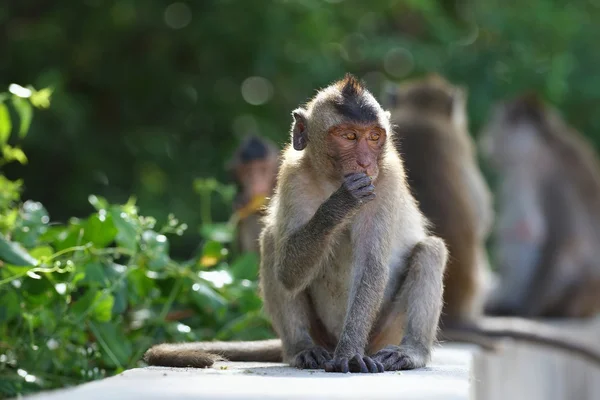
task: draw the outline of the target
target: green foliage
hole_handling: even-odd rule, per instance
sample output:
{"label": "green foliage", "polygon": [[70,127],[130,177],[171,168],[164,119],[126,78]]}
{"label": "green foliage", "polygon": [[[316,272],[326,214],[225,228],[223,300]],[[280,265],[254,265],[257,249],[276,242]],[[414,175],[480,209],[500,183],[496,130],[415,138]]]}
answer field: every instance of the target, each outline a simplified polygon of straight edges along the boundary
{"label": "green foliage", "polygon": [[[184,262],[174,262],[169,253],[169,236],[182,235],[188,227],[171,215],[161,227],[154,218],[139,215],[134,197],[124,204],[111,204],[103,197],[91,195],[88,200],[95,211],[85,218],[72,218],[65,224],[53,223],[42,204],[31,201],[20,202],[20,184],[0,175],[0,246],[0,395],[8,396],[79,383],[113,374],[138,365],[143,352],[154,343],[165,341],[188,341],[214,338],[225,339],[239,338],[258,339],[272,336],[269,324],[260,311],[261,304],[256,289],[257,259],[252,253],[233,258],[226,247],[232,236],[232,224],[205,225],[206,237],[199,252]],[[2,142],[6,145],[14,129],[19,137],[24,137],[32,117],[31,106],[19,100],[12,100],[21,124],[12,124],[8,110],[4,126],[21,126],[10,130]],[[232,187],[210,180],[196,183],[196,187],[210,202],[210,194],[215,190],[229,202],[233,196]],[[48,106],[50,91],[32,91],[31,104]],[[215,234],[225,227],[231,233],[226,236]],[[5,151],[0,163],[12,161]],[[33,93],[44,93],[33,102]]]}

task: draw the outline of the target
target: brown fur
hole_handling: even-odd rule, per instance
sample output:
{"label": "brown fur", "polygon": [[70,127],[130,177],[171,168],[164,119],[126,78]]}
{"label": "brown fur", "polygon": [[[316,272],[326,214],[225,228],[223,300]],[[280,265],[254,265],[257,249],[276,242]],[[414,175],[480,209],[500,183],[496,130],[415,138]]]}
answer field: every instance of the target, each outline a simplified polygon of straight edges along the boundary
{"label": "brown fur", "polygon": [[485,242],[493,215],[490,192],[478,167],[474,151],[474,145],[467,130],[464,91],[451,85],[439,76],[430,76],[424,79],[397,86],[388,86],[384,104],[392,113],[392,121],[396,135],[396,146],[403,159],[411,189],[418,202],[421,210],[432,224],[432,232],[446,241],[449,252],[449,259],[444,280],[444,306],[442,314],[442,321],[472,321],[483,314],[483,285],[482,278],[487,268]]}
{"label": "brown fur", "polygon": [[[600,313],[600,293],[597,289],[600,276],[598,244],[600,240],[600,163],[592,148],[581,135],[566,124],[555,110],[531,95],[526,95],[498,106],[482,137],[482,146],[503,177],[500,193],[499,229],[495,236],[500,270],[503,279],[499,289],[488,305],[489,311],[494,314],[551,317],[587,317]],[[520,233],[519,240],[515,243],[515,232]],[[514,259],[507,258],[516,254]]]}

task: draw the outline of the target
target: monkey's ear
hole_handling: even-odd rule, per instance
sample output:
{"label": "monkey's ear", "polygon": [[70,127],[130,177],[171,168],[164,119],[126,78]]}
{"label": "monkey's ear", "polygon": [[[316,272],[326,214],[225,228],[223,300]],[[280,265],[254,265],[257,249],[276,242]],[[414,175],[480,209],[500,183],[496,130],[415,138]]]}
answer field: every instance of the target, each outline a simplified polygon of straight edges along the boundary
{"label": "monkey's ear", "polygon": [[302,108],[298,108],[291,113],[294,119],[292,126],[292,137],[293,145],[294,149],[300,151],[306,148],[308,142],[307,119],[307,114],[306,110]]}

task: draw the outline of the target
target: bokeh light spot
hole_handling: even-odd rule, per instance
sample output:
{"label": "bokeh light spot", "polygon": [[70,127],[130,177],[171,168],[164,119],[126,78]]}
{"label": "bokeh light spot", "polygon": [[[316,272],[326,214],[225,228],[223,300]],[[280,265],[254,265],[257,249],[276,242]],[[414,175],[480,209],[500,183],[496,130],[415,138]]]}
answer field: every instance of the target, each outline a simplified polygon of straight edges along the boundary
{"label": "bokeh light spot", "polygon": [[400,78],[405,76],[409,74],[412,70],[414,66],[414,63],[412,55],[409,51],[403,48],[398,47],[388,51],[384,57],[383,64],[385,71],[390,75],[396,78]]}
{"label": "bokeh light spot", "polygon": [[192,18],[192,14],[190,9],[188,5],[184,3],[180,2],[176,2],[169,5],[165,10],[164,17],[166,25],[173,29],[180,29],[186,27],[191,22]]}
{"label": "bokeh light spot", "polygon": [[264,104],[269,101],[272,96],[273,92],[273,88],[270,82],[266,79],[262,77],[257,76],[253,76],[248,78],[242,83],[241,88],[242,95],[245,101],[253,105],[260,105]]}

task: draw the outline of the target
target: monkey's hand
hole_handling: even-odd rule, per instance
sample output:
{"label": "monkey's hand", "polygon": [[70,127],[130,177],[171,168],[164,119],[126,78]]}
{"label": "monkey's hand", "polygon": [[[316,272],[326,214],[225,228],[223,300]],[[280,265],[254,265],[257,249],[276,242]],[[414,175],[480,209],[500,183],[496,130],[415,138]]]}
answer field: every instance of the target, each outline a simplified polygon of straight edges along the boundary
{"label": "monkey's hand", "polygon": [[357,354],[351,357],[341,357],[335,356],[334,359],[325,363],[325,372],[339,372],[346,373],[350,372],[369,373],[379,373],[384,372],[384,367],[382,363],[374,360],[370,357]]}
{"label": "monkey's hand", "polygon": [[421,352],[409,346],[388,345],[373,355],[373,360],[383,365],[386,371],[407,370],[424,367],[426,362],[426,356]]}
{"label": "monkey's hand", "polygon": [[339,207],[348,211],[354,209],[367,202],[372,200],[376,197],[374,185],[372,183],[372,178],[364,173],[354,173],[345,176],[342,184],[338,190],[333,194],[330,200],[336,203]]}
{"label": "monkey's hand", "polygon": [[291,366],[301,369],[324,369],[327,361],[331,360],[331,355],[328,351],[323,348],[319,346],[316,346],[303,350],[296,354],[292,362],[291,361]]}

